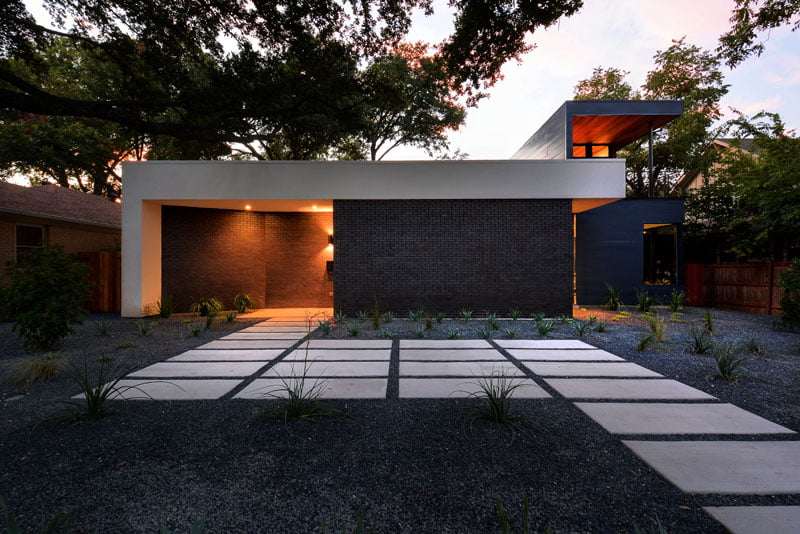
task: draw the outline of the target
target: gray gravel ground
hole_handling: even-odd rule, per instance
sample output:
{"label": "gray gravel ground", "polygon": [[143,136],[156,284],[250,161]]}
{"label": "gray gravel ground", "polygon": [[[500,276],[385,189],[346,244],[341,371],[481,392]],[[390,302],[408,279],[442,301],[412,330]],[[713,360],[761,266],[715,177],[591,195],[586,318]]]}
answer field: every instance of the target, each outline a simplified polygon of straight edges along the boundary
{"label": "gray gravel ground", "polygon": [[[118,403],[116,413],[102,420],[84,423],[48,420],[61,409],[54,403],[78,392],[66,375],[27,387],[10,383],[12,363],[27,358],[9,323],[0,324],[0,426],[0,491],[14,516],[26,527],[35,528],[60,509],[76,511],[75,532],[157,532],[161,523],[186,533],[194,516],[206,512],[208,532],[342,532],[363,516],[365,525],[377,532],[499,532],[494,498],[502,500],[517,531],[523,499],[529,499],[531,526],[540,529],[551,523],[557,532],[632,532],[636,523],[648,532],[656,515],[669,532],[725,532],[699,508],[704,505],[765,504],[800,504],[800,496],[694,496],[681,493],[563,398],[515,402],[529,424],[513,441],[507,429],[486,423],[465,424],[464,415],[475,400],[399,400],[391,389],[389,400],[329,402],[349,414],[350,418],[292,423],[257,418],[269,401],[136,402]],[[766,350],[766,356],[747,359],[745,376],[737,386],[709,377],[714,374],[713,356],[687,353],[689,329],[700,324],[704,309],[690,309],[668,324],[666,341],[638,353],[634,345],[648,329],[636,312],[613,322],[611,313],[591,307],[574,313],[585,320],[591,313],[608,325],[605,332],[585,335],[586,341],[796,430],[800,430],[800,334],[772,330],[773,317],[713,309],[717,341],[741,341],[754,336]],[[59,351],[66,363],[88,361],[94,370],[101,355],[110,355],[119,366],[137,368],[162,360],[254,322],[241,319],[189,338],[183,316],[160,321],[148,336],[140,336],[133,320],[92,314]],[[467,338],[486,321],[476,318],[466,324],[448,318],[423,335],[443,339],[448,328],[458,327]],[[414,338],[419,324],[397,319],[384,326],[398,337]],[[537,338],[531,321],[503,321],[502,327],[519,327],[518,338]],[[557,323],[551,338],[577,338],[574,325]],[[96,335],[100,320],[112,324],[108,338]],[[374,338],[379,334],[366,323],[358,338]],[[345,324],[334,327],[329,337],[348,337]],[[398,344],[395,340],[391,373],[396,379]],[[725,439],[711,436],[694,436],[690,439]],[[657,313],[669,320],[669,312],[660,308]]]}

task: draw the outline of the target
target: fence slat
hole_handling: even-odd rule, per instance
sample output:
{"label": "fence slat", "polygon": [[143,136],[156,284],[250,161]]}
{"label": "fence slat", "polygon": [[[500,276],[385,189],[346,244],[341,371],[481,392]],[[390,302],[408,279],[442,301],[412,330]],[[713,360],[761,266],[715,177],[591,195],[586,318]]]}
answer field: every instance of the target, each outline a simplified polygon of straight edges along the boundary
{"label": "fence slat", "polygon": [[707,306],[768,314],[780,314],[781,288],[779,284],[780,274],[789,266],[788,262],[765,262],[761,263],[731,264],[686,264],[686,277],[687,305],[698,306]]}
{"label": "fence slat", "polygon": [[84,252],[78,254],[78,258],[87,264],[90,270],[89,281],[94,285],[89,300],[84,304],[90,312],[121,312],[121,252],[104,252]]}

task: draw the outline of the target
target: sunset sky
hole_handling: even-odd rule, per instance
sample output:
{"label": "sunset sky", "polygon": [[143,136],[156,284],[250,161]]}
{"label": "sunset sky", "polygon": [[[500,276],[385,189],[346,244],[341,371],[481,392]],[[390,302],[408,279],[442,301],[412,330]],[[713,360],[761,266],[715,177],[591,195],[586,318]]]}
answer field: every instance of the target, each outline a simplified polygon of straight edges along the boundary
{"label": "sunset sky", "polygon": [[[507,159],[550,116],[563,101],[571,98],[576,81],[590,76],[594,66],[616,67],[630,72],[628,80],[635,87],[641,85],[650,69],[655,52],[669,47],[672,40],[686,36],[687,42],[709,49],[716,49],[718,37],[728,29],[732,0],[585,0],[583,9],[571,18],[563,19],[559,24],[532,36],[537,47],[519,62],[508,63],[504,69],[505,79],[499,82],[478,108],[469,110],[466,125],[450,136],[452,148],[469,154],[469,159]],[[788,28],[782,28],[762,37],[767,38],[765,55],[749,59],[732,72],[725,68],[726,82],[732,86],[722,105],[726,113],[732,107],[748,115],[762,110],[779,113],[790,128],[800,128],[800,31],[792,33]],[[411,40],[438,41],[453,24],[441,8],[434,19],[418,18]],[[386,159],[429,159],[423,151],[400,147],[391,153]]]}

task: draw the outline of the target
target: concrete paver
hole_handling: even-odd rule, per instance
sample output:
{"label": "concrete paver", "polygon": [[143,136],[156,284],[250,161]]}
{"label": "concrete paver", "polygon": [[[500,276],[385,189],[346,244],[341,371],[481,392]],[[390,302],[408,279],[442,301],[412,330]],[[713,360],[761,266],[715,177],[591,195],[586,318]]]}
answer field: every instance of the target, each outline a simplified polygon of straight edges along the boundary
{"label": "concrete paver", "polygon": [[266,362],[159,362],[127,375],[133,377],[156,377],[160,378],[179,377],[246,377],[253,374],[266,365]]}
{"label": "concrete paver", "polygon": [[623,441],[624,444],[663,476],[683,491],[689,493],[748,494],[779,494],[800,492],[800,441]]}
{"label": "concrete paver", "polygon": [[280,355],[284,349],[236,349],[222,350],[208,349],[206,350],[190,350],[168,359],[167,361],[193,361],[195,362],[206,361],[270,361]]}
{"label": "concrete paver", "polygon": [[727,506],[725,507],[703,507],[704,510],[721,523],[733,534],[751,534],[759,532],[774,534],[795,534],[800,531],[800,506]]}
{"label": "concrete paver", "polygon": [[711,400],[716,398],[711,395],[677,381],[668,379],[590,379],[574,378],[570,379],[545,379],[546,383],[567,398],[586,399],[643,400]]}
{"label": "concrete paver", "polygon": [[504,348],[527,349],[596,349],[596,347],[578,340],[561,340],[555,339],[533,340],[507,340],[499,339],[494,341],[500,346]]}
{"label": "concrete paver", "polygon": [[631,362],[604,362],[600,363],[572,362],[539,362],[523,361],[523,365],[536,374],[542,376],[568,376],[587,377],[591,376],[602,377],[663,377],[658,373]]}
{"label": "concrete paver", "polygon": [[582,349],[508,349],[509,354],[518,360],[537,361],[624,361],[624,359],[600,349],[590,350]]}
{"label": "concrete paver", "polygon": [[[378,399],[385,398],[388,384],[388,378],[325,378],[316,380],[307,378],[305,385],[306,389],[317,386],[320,390],[320,399]],[[292,379],[284,379],[272,378],[270,379],[257,379],[246,387],[233,398],[238,399],[266,399],[287,396],[286,386],[293,387]]]}
{"label": "concrete paver", "polygon": [[332,361],[318,362],[309,362],[305,364],[301,361],[293,362],[279,362],[261,376],[266,377],[275,377],[280,376],[287,377],[304,375],[310,377],[358,377],[363,376],[376,377],[388,377],[389,369],[389,362],[376,362],[368,361],[352,362]]}
{"label": "concrete paver", "polygon": [[[466,398],[482,391],[476,381],[463,378],[401,378],[399,382],[399,398]],[[553,398],[547,392],[530,379],[526,378],[514,378],[512,384],[520,384],[510,395],[514,398]]]}
{"label": "concrete paver", "polygon": [[304,346],[293,351],[282,360],[285,361],[295,361],[307,359],[310,361],[376,361],[390,360],[391,354],[391,349],[309,349],[307,353]]}
{"label": "concrete paver", "polygon": [[512,376],[524,375],[521,371],[509,361],[484,362],[416,362],[400,361],[400,376],[492,376],[500,373]]}
{"label": "concrete paver", "polygon": [[413,361],[463,361],[486,360],[500,360],[507,361],[506,357],[494,349],[401,349],[399,356],[400,360]]}
{"label": "concrete paver", "polygon": [[420,349],[424,348],[429,349],[488,349],[492,348],[491,344],[486,340],[478,339],[450,340],[408,339],[400,340],[400,349]]}
{"label": "concrete paver", "polygon": [[219,338],[226,341],[231,340],[281,340],[285,339],[297,341],[306,336],[304,334],[293,332],[275,332],[270,331],[266,332],[238,332]]}
{"label": "concrete paver", "polygon": [[730,404],[692,403],[575,403],[577,407],[611,433],[620,434],[765,434],[796,433],[791,430]]}
{"label": "concrete paver", "polygon": [[230,349],[284,349],[288,348],[297,342],[296,340],[216,340],[205,344],[196,348],[200,350],[209,349],[221,349],[225,350]]}
{"label": "concrete paver", "polygon": [[217,379],[203,380],[171,380],[122,380],[117,383],[118,394],[110,397],[115,400],[155,400],[159,401],[196,400],[217,400],[240,384],[241,380],[221,380]]}
{"label": "concrete paver", "polygon": [[308,345],[310,349],[379,349],[390,349],[392,345],[392,340],[375,340],[341,339],[337,340],[331,339],[311,339]]}

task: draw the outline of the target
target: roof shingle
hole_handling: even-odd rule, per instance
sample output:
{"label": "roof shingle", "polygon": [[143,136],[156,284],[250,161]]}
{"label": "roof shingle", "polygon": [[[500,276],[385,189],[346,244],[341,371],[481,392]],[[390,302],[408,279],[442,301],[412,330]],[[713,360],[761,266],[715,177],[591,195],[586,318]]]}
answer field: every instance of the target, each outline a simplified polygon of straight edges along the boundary
{"label": "roof shingle", "polygon": [[50,184],[32,187],[26,187],[0,181],[0,212],[22,213],[45,218],[67,219],[82,223],[117,227],[121,227],[121,205],[106,198]]}

